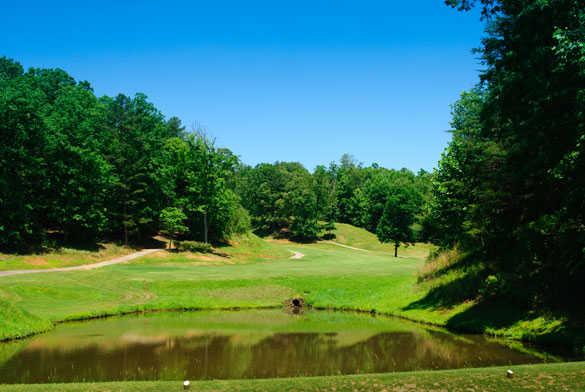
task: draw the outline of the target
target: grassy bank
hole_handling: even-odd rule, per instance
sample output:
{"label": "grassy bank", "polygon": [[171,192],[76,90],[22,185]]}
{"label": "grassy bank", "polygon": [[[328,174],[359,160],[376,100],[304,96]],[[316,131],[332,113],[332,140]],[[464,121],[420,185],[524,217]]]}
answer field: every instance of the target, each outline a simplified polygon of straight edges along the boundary
{"label": "grassy bank", "polygon": [[[356,250],[329,243],[297,244],[281,241],[265,241],[254,236],[242,237],[231,246],[219,249],[220,255],[206,255],[160,252],[128,263],[91,271],[0,277],[0,300],[18,311],[6,311],[0,322],[0,339],[19,337],[45,329],[50,323],[140,311],[174,309],[206,309],[272,307],[281,306],[286,299],[298,295],[303,296],[310,305],[320,308],[351,309],[396,315],[417,321],[450,327],[473,326],[477,332],[487,331],[516,338],[555,338],[564,326],[558,321],[521,313],[505,304],[492,309],[481,309],[472,301],[445,302],[434,294],[439,286],[458,290],[462,272],[447,273],[436,279],[417,284],[417,275],[430,248],[422,243],[401,251],[398,258],[393,257],[388,245],[380,244],[372,234],[348,225],[339,225],[336,242],[365,250]],[[292,252],[301,252],[304,258],[290,260]]]}
{"label": "grassy bank", "polygon": [[[531,365],[510,367],[515,375],[511,378],[506,377],[507,367],[501,367],[439,371],[429,371],[346,376],[299,378],[252,380],[209,381],[193,382],[190,391],[221,391],[225,392],[236,391],[244,392],[263,391],[376,391],[447,391],[453,392],[484,391],[585,391],[585,361],[574,363]],[[182,391],[182,381],[166,382],[128,382],[106,383],[22,385],[10,385],[0,386],[1,392],[42,391],[61,391],[65,392],[84,391],[90,392],[149,391]]]}
{"label": "grassy bank", "polygon": [[[0,279],[0,299],[43,319],[54,322],[135,311],[163,309],[204,309],[281,306],[284,301],[294,295],[303,295],[312,306],[376,311],[387,313],[405,313],[403,306],[420,298],[425,291],[412,290],[422,259],[404,258],[395,259],[385,252],[361,252],[329,244],[302,245],[279,242],[268,242],[252,237],[241,241],[237,247],[221,249],[230,254],[229,258],[213,255],[172,254],[162,252],[125,264],[92,271],[59,273],[44,275],[12,276]],[[423,314],[427,316],[426,321],[443,322],[449,317],[443,312],[432,313],[414,309],[403,314],[420,320]],[[0,339],[17,336],[11,326],[6,320],[0,320]],[[291,252],[303,252],[304,258],[297,260],[289,259]]]}
{"label": "grassy bank", "polygon": [[0,253],[0,271],[15,270],[44,269],[67,267],[75,266],[103,261],[128,254],[136,251],[133,248],[119,245],[112,243],[96,244],[95,246],[86,249],[65,247],[55,250],[37,254],[20,255]]}

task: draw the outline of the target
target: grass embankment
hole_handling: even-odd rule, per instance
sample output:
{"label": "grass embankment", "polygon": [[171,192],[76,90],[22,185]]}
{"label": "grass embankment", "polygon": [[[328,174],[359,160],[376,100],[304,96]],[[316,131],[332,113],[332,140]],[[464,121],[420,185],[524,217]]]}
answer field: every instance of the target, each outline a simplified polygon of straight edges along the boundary
{"label": "grass embankment", "polygon": [[[452,392],[489,391],[585,391],[585,361],[574,363],[530,365],[508,367],[514,371],[514,377],[506,378],[507,367],[498,367],[475,369],[464,369],[440,371],[429,371],[345,376],[248,380],[210,381],[193,382],[190,390],[203,391],[241,392],[272,391],[377,391],[381,392],[398,391],[448,391]],[[158,382],[133,382],[25,385],[12,385],[0,386],[2,392],[41,391],[61,391],[65,392],[84,391],[90,392],[151,391],[162,392],[183,390],[181,381],[173,382],[162,381]]]}
{"label": "grass embankment", "polygon": [[[454,270],[430,280],[417,283],[417,276],[430,249],[429,245],[421,244],[400,250],[398,259],[392,256],[391,246],[379,243],[372,233],[339,223],[336,242],[369,251],[353,250],[329,243],[297,244],[279,241],[266,241],[254,236],[242,237],[231,246],[220,248],[219,252],[230,256],[159,252],[131,262],[91,271],[0,277],[0,300],[19,310],[26,309],[26,315],[35,321],[22,322],[18,312],[8,312],[0,321],[0,339],[19,337],[45,329],[47,323],[148,310],[244,308],[281,306],[286,299],[299,294],[313,307],[373,311],[405,317],[417,321],[479,332],[489,332],[503,336],[535,339],[557,335],[563,327],[559,321],[523,314],[505,304],[490,308],[478,307],[474,301],[461,299],[453,301],[445,300],[453,297],[437,295],[437,288],[460,292],[465,272]],[[302,259],[290,260],[291,252],[299,252],[305,255]]]}
{"label": "grass embankment", "polygon": [[53,327],[52,323],[48,320],[35,316],[12,304],[4,300],[0,300],[0,338],[16,336],[14,337],[24,336],[49,330]]}
{"label": "grass embankment", "polygon": [[[387,253],[392,256],[394,252],[394,245],[392,244],[379,242],[375,234],[368,231],[348,224],[340,223],[336,223],[336,231],[335,229],[336,238],[331,242],[334,242],[353,247],[367,250]],[[430,251],[436,248],[432,244],[418,243],[413,246],[399,246],[398,255],[402,257],[422,259],[426,259]]]}
{"label": "grass embankment", "polygon": [[77,249],[64,247],[56,250],[44,253],[24,255],[4,254],[0,252],[0,271],[15,270],[44,269],[68,267],[99,262],[132,253],[137,250],[132,248],[111,243],[105,243],[103,244],[98,244],[95,249]]}

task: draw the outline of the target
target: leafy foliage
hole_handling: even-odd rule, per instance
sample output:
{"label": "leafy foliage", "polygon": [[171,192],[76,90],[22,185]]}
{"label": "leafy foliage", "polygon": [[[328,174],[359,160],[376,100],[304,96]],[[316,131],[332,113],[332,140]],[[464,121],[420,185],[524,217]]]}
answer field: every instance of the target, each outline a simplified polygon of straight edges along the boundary
{"label": "leafy foliage", "polygon": [[[160,111],[141,94],[130,97],[121,94],[115,97],[96,97],[87,82],[77,82],[62,69],[31,69],[25,72],[19,63],[0,57],[0,250],[27,251],[40,249],[48,243],[48,238],[56,235],[66,242],[94,242],[105,236],[123,239],[125,243],[145,239],[160,230],[161,211],[166,207],[179,208],[186,213],[187,237],[221,241],[233,233],[247,230],[248,226],[237,196],[232,189],[237,158],[227,150],[216,148],[213,142],[201,135],[186,133],[177,117],[166,120]],[[235,230],[227,226],[239,216]]]}
{"label": "leafy foliage", "polygon": [[332,163],[329,167],[317,166],[313,173],[309,173],[299,162],[278,162],[274,164],[261,164],[254,167],[241,167],[238,173],[239,181],[237,188],[245,207],[251,212],[253,227],[258,233],[263,235],[272,234],[285,235],[298,241],[312,241],[322,236],[331,237],[335,221],[347,222],[376,233],[389,198],[401,188],[409,188],[404,194],[409,200],[400,200],[408,203],[407,209],[410,215],[408,227],[404,229],[404,238],[409,238],[398,242],[408,242],[419,234],[412,226],[422,220],[424,203],[430,193],[430,175],[423,171],[416,175],[407,169],[393,170],[382,168],[376,165],[365,167],[355,162],[351,156],[343,155],[339,164]]}
{"label": "leafy foliage", "polygon": [[[484,261],[486,266],[486,292],[496,296],[505,294],[498,289],[513,286],[523,288],[512,293],[518,301],[535,306],[546,305],[582,314],[582,302],[573,299],[585,297],[585,175],[585,8],[580,0],[538,1],[483,0],[483,14],[489,23],[481,51],[486,70],[483,74],[481,87],[463,95],[453,110],[453,140],[441,160],[433,192],[434,196],[427,226],[435,241],[446,247],[459,242],[465,251]],[[454,0],[446,3],[461,9],[469,9],[474,2]]]}
{"label": "leafy foliage", "polygon": [[398,248],[402,243],[409,244],[415,242],[415,236],[412,227],[415,221],[415,217],[420,203],[416,200],[420,197],[412,187],[394,187],[389,192],[383,212],[378,224],[376,232],[378,238],[382,243],[390,242],[394,243],[395,249],[395,256],[396,258]]}
{"label": "leafy foliage", "polygon": [[211,253],[213,250],[212,246],[208,243],[201,242],[195,241],[177,241],[176,244],[177,251],[188,252]]}
{"label": "leafy foliage", "polygon": [[[171,241],[175,239],[180,235],[185,233],[188,231],[188,227],[183,223],[187,218],[181,209],[174,207],[167,207],[161,211],[160,220],[161,232],[165,234],[171,238]],[[170,245],[172,246],[172,241]]]}

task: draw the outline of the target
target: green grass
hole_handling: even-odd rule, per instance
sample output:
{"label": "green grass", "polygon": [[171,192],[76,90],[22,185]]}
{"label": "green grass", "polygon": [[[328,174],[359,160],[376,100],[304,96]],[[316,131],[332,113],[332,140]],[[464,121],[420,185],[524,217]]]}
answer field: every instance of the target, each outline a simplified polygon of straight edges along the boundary
{"label": "green grass", "polygon": [[[266,241],[253,236],[239,238],[232,247],[219,248],[225,256],[161,252],[131,262],[90,271],[0,277],[0,339],[20,337],[45,330],[57,322],[140,311],[161,310],[278,307],[289,297],[300,295],[313,307],[370,311],[395,315],[422,322],[455,328],[472,325],[477,332],[485,331],[504,336],[535,339],[553,336],[562,327],[557,320],[520,314],[506,304],[490,308],[482,308],[472,301],[441,302],[433,293],[446,287],[458,293],[465,284],[465,276],[460,270],[417,284],[417,275],[424,263],[430,247],[421,243],[409,249],[411,253],[395,259],[369,232],[339,224],[337,241],[352,246],[368,249],[368,253],[327,243],[297,244],[281,241]],[[351,377],[273,381],[274,385],[289,389],[328,388],[331,381],[340,390],[351,389]],[[424,372],[408,375],[384,375],[379,377],[392,388],[398,388],[396,383],[411,383],[418,379],[426,389],[432,386],[431,382],[441,382],[430,373]],[[164,383],[130,383],[126,384],[92,384],[86,387],[96,390],[131,390],[135,388],[162,390],[173,385]],[[273,384],[262,381],[247,381],[243,383],[224,383],[219,390],[229,390],[242,386],[243,390],[258,390]],[[494,369],[477,372],[478,380],[487,380],[485,386],[497,385]],[[561,365],[541,368],[546,378],[550,372],[562,373],[567,382],[574,381]],[[446,378],[468,385],[467,371],[443,373]],[[362,376],[354,379],[368,383],[379,376]],[[300,252],[305,255],[303,259],[290,260],[291,252]],[[201,390],[213,390],[215,384],[200,383]],[[501,322],[501,315],[506,315],[506,322]],[[528,381],[524,387],[534,387]],[[505,389],[512,384],[500,384]],[[502,383],[512,382],[503,378]]]}
{"label": "green grass", "polygon": [[[291,296],[302,295],[309,304],[318,308],[352,309],[396,315],[417,321],[481,332],[486,331],[502,336],[537,339],[540,335],[551,335],[551,330],[558,321],[533,317],[513,319],[519,314],[514,309],[500,308],[475,311],[475,302],[462,300],[444,304],[434,294],[434,290],[447,287],[458,294],[465,283],[463,273],[456,271],[417,285],[417,273],[424,264],[429,247],[420,243],[409,249],[417,256],[395,258],[371,234],[363,230],[340,224],[337,231],[340,243],[372,249],[368,252],[344,248],[329,243],[297,244],[280,241],[266,241],[252,235],[238,239],[233,246],[218,249],[231,257],[211,255],[162,252],[127,263],[90,271],[0,277],[0,300],[18,311],[6,311],[0,322],[0,339],[19,337],[46,329],[47,323],[150,310],[244,308],[281,306]],[[488,323],[495,313],[515,316],[503,323]],[[298,260],[288,259],[294,250],[306,256]]]}
{"label": "green grass", "polygon": [[[386,252],[365,252],[352,250],[329,244],[313,244],[305,245],[276,241],[265,241],[252,236],[240,239],[236,246],[219,249],[232,257],[226,257],[162,252],[128,263],[90,271],[0,277],[0,299],[43,320],[54,322],[148,310],[173,309],[203,309],[268,307],[281,306],[284,301],[294,295],[303,295],[312,306],[324,308],[352,309],[397,314],[417,320],[442,324],[457,310],[431,312],[419,309],[401,310],[404,306],[423,297],[426,291],[421,287],[415,287],[416,273],[424,261],[419,258],[394,258]],[[0,320],[0,334],[3,338],[23,336],[23,329],[13,329],[14,323],[9,316]],[[294,250],[305,254],[304,258],[297,260],[288,259]],[[30,328],[31,334],[39,330]]]}
{"label": "green grass", "polygon": [[[9,302],[0,299],[0,341],[9,338],[14,338],[23,337],[34,333],[38,333],[46,331],[52,328],[52,324],[49,320],[38,317],[31,314],[21,308],[16,306]],[[0,354],[0,362],[2,356]]]}
{"label": "green grass", "polygon": [[[373,391],[384,392],[431,391],[443,391],[458,392],[483,391],[585,391],[585,362],[530,365],[508,367],[515,373],[511,379],[506,377],[507,367],[450,370],[344,376],[249,380],[205,381],[193,382],[190,391],[221,391],[225,392],[238,391],[243,392],[270,391]],[[0,386],[1,392],[44,391],[61,391],[65,392],[82,391],[92,392],[145,391],[161,392],[182,391],[182,381],[162,382],[130,382],[35,385],[10,385]]]}
{"label": "green grass", "polygon": [[[375,234],[371,233],[366,230],[348,224],[340,223],[336,223],[336,230],[334,231],[336,238],[332,241],[342,244],[372,251],[384,252],[390,254],[394,254],[394,246],[391,244],[379,242]],[[424,259],[428,256],[429,252],[435,248],[432,244],[417,243],[413,246],[400,246],[398,252],[399,257],[414,258]]]}
{"label": "green grass", "polygon": [[99,262],[134,252],[135,250],[131,248],[111,243],[99,244],[97,250],[88,250],[68,248],[63,248],[45,253],[22,255],[6,254],[0,253],[0,271],[15,270],[43,269],[67,267]]}

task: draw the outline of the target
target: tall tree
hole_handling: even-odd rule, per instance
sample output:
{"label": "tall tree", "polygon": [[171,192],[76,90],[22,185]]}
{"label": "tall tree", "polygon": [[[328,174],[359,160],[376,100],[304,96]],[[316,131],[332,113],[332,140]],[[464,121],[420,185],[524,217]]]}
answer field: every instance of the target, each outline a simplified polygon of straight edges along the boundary
{"label": "tall tree", "polygon": [[394,256],[398,257],[398,249],[401,244],[409,244],[414,242],[415,238],[412,226],[415,221],[416,215],[419,209],[419,194],[411,187],[399,187],[397,186],[390,189],[384,210],[377,227],[376,232],[378,239],[384,243],[393,243],[394,247]]}
{"label": "tall tree", "polygon": [[[452,165],[446,161],[454,156],[463,156],[458,151],[462,142],[471,141],[475,146],[478,156],[469,161],[480,169],[466,172],[462,178],[461,197],[450,195],[466,212],[456,220],[463,222],[460,229],[451,230],[449,242],[463,237],[469,241],[466,250],[481,260],[489,271],[524,289],[513,294],[528,302],[566,307],[580,307],[571,298],[585,297],[585,232],[584,228],[585,157],[585,114],[585,9],[581,0],[529,1],[501,0],[482,0],[483,14],[490,24],[480,52],[486,69],[482,76],[485,94],[480,105],[478,125],[472,137],[454,138],[438,175],[440,186],[447,190],[451,185],[440,178],[448,179],[456,175],[445,173]],[[464,0],[447,0],[448,5],[468,10],[476,2]],[[439,201],[439,215],[449,216],[448,206]]]}

